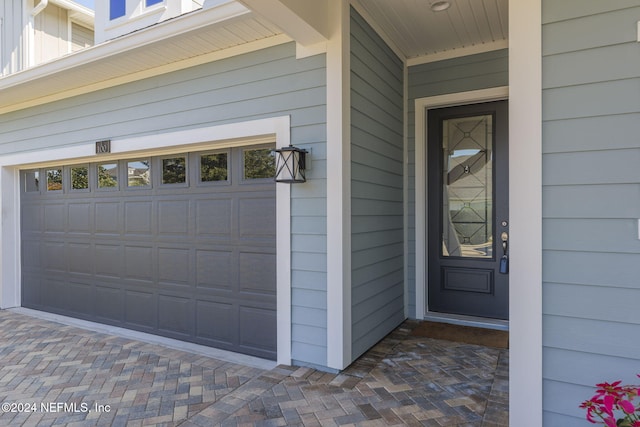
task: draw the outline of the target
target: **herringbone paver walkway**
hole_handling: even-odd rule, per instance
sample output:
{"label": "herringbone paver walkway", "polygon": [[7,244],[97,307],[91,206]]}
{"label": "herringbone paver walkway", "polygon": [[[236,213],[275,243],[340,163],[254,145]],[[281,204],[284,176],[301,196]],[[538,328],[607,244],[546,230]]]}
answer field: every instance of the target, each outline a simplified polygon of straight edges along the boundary
{"label": "herringbone paver walkway", "polygon": [[325,426],[346,425],[369,426],[405,425],[412,426],[506,426],[508,422],[508,351],[472,345],[409,336],[416,323],[408,321],[369,351],[343,373],[331,374],[308,368],[280,366],[268,371],[222,361],[182,351],[62,325],[7,311],[0,311],[0,400],[4,404],[0,416],[0,426],[141,426],[152,425],[175,426]]}

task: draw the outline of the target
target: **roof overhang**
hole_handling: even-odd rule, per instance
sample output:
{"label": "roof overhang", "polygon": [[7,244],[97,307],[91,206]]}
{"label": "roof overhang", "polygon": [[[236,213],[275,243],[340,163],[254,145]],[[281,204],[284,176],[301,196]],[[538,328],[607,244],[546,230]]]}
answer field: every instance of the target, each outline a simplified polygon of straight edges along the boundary
{"label": "roof overhang", "polygon": [[232,1],[207,9],[201,9],[138,31],[62,57],[19,72],[0,79],[0,114],[31,107],[122,84],[248,52],[273,45],[292,41],[289,37],[281,33],[279,29],[266,20],[258,16],[238,2]]}

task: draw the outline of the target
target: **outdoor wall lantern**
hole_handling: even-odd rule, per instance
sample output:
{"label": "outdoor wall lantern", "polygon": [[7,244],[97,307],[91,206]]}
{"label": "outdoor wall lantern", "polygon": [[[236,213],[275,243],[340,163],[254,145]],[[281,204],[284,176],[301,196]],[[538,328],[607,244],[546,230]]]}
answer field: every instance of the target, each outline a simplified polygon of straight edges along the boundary
{"label": "outdoor wall lantern", "polygon": [[276,170],[275,181],[285,183],[302,183],[306,182],[305,171],[305,159],[307,151],[290,145],[290,146],[274,150],[276,154]]}

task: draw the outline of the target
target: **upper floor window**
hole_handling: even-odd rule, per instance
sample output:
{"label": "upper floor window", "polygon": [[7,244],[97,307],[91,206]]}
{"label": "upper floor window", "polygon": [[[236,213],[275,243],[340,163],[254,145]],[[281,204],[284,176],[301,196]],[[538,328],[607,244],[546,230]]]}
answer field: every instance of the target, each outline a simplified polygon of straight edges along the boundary
{"label": "upper floor window", "polygon": [[126,14],[126,0],[110,0],[110,19],[113,20],[123,16]]}
{"label": "upper floor window", "polygon": [[163,3],[164,0],[145,0],[145,4],[147,8],[148,7],[161,3]]}

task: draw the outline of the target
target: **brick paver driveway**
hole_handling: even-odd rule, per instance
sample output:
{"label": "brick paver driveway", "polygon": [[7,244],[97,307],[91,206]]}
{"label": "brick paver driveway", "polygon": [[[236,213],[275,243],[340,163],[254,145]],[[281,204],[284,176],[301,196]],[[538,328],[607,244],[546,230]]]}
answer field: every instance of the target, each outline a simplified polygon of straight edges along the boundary
{"label": "brick paver driveway", "polygon": [[410,336],[408,332],[416,323],[406,322],[341,374],[328,374],[311,369],[281,366],[268,370],[231,363],[196,354],[64,325],[5,310],[0,312],[0,426],[44,426],[57,425],[80,426],[131,426],[154,425],[188,426],[239,425],[352,425],[507,426],[507,377],[508,351]]}

